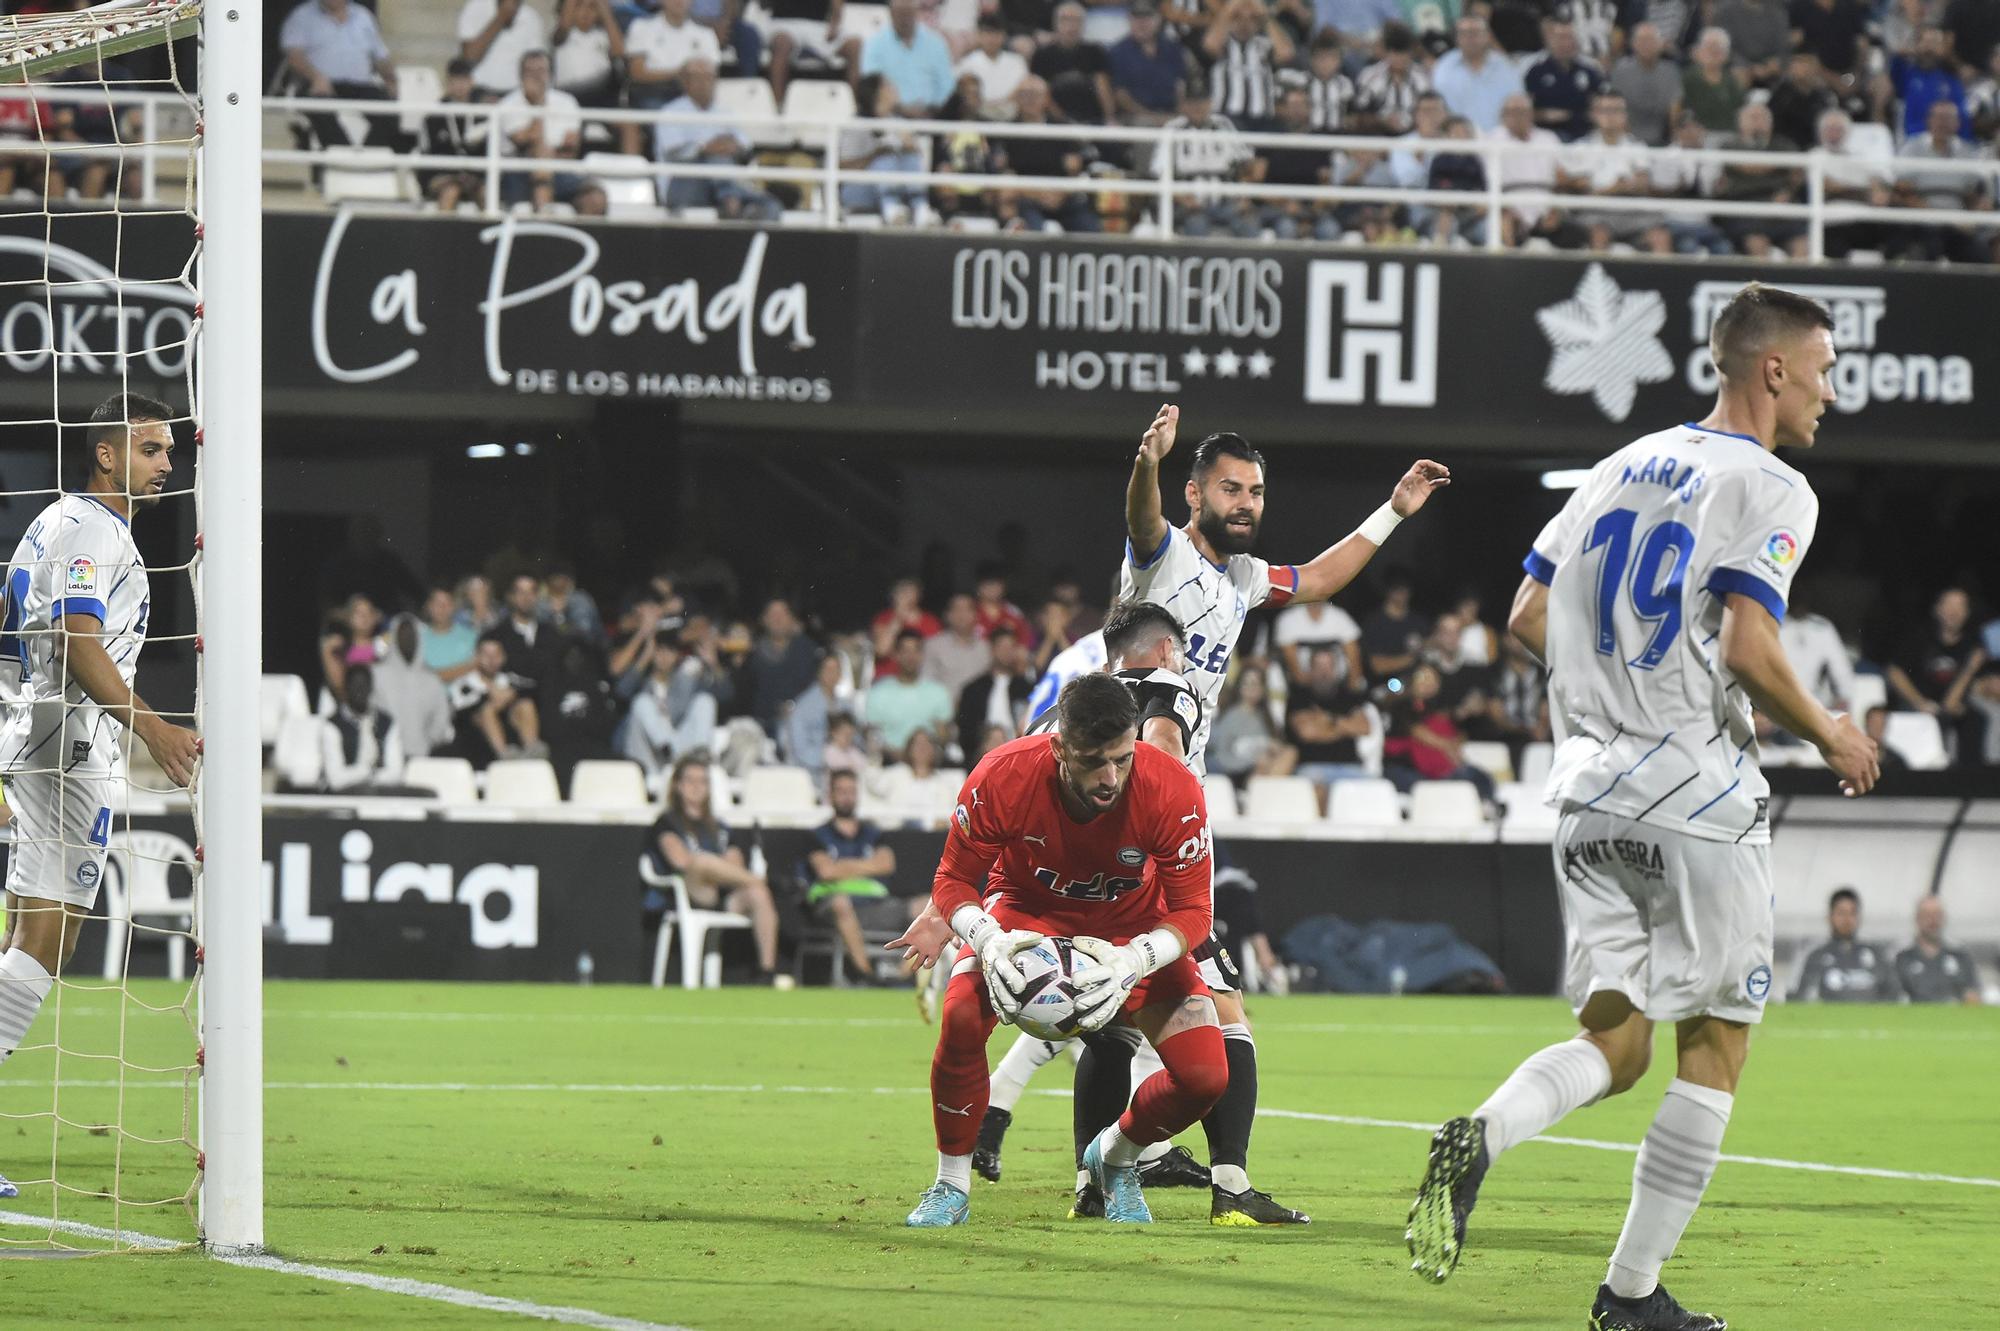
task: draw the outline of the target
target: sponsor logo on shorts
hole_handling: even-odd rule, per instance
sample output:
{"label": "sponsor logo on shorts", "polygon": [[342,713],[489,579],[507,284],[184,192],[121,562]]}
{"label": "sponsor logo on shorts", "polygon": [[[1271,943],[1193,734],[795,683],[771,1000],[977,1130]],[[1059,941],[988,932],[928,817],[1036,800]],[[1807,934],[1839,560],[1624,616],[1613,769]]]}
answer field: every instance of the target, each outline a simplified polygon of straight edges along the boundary
{"label": "sponsor logo on shorts", "polygon": [[1120,849],[1117,853],[1116,857],[1121,864],[1130,867],[1137,867],[1144,864],[1147,858],[1146,852],[1139,848],[1129,846]]}
{"label": "sponsor logo on shorts", "polygon": [[1573,843],[1565,849],[1565,874],[1569,874],[1578,867],[1595,867],[1617,861],[1627,870],[1649,880],[1664,880],[1664,854],[1659,844],[1637,839],[1620,838],[1616,839],[1600,839]]}
{"label": "sponsor logo on shorts", "polygon": [[86,888],[93,887],[97,884],[100,874],[100,869],[94,861],[86,861],[78,865],[76,872],[77,881]]}
{"label": "sponsor logo on shorts", "polygon": [[1760,964],[1752,970],[1746,978],[1745,989],[1748,996],[1753,1002],[1763,1003],[1769,994],[1772,982],[1772,972],[1769,966]]}
{"label": "sponsor logo on shorts", "polygon": [[88,556],[77,556],[68,563],[66,573],[67,589],[72,592],[86,592],[96,590],[96,566]]}

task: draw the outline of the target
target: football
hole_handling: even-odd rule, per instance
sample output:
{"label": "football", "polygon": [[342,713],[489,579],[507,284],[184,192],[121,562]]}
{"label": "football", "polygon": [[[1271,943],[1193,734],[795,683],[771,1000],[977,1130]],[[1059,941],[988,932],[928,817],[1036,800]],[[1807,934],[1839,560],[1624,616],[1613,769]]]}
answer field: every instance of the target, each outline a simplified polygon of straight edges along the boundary
{"label": "football", "polygon": [[1013,958],[1024,978],[1021,1012],[1015,1023],[1023,1032],[1040,1039],[1058,1041],[1074,1038],[1080,1031],[1077,1021],[1074,988],[1070,978],[1076,966],[1076,955],[1067,937],[1049,938]]}

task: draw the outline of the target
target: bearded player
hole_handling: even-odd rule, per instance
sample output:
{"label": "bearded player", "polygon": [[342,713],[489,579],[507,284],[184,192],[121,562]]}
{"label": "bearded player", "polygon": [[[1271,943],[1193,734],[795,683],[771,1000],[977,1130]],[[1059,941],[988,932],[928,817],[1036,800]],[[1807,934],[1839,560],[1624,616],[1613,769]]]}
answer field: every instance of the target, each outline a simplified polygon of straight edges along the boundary
{"label": "bearded player", "polygon": [[1058,733],[1028,735],[993,750],[974,768],[960,794],[933,887],[933,901],[965,946],[952,970],[932,1070],[933,1115],[939,1154],[938,1176],[905,1222],[919,1228],[961,1224],[968,1216],[972,1152],[990,1093],[985,1048],[995,1023],[1018,1016],[1023,979],[1013,958],[1048,936],[1065,936],[1096,964],[1075,972],[1078,1022],[1088,1032],[1118,1021],[1133,1024],[1158,1050],[1163,1069],[1140,1086],[1127,1109],[1084,1152],[1085,1169],[1105,1199],[1106,1220],[1150,1223],[1136,1168],[1140,1150],[1187,1128],[1207,1112],[1226,1087],[1227,1066],[1213,1002],[1189,954],[1189,942],[1207,937],[1211,922],[1211,858],[1206,806],[1200,783],[1182,762],[1138,740],[1139,710],[1130,688],[1105,674],[1089,674],[1069,682],[1058,699]]}
{"label": "bearded player", "polygon": [[1865,794],[1880,776],[1877,746],[1846,717],[1830,714],[1798,679],[1778,636],[1792,580],[1814,536],[1819,504],[1805,476],[1773,454],[1778,446],[1810,447],[1833,392],[1833,320],[1816,301],[1752,283],[1716,315],[1709,348],[1721,383],[1708,417],[1642,437],[1600,462],[1532,545],[1508,626],[1550,669],[1550,702],[1565,736],[1555,755],[1546,797],[1563,811],[1552,849],[1569,948],[1567,988],[1581,1031],[1529,1057],[1478,1109],[1439,1128],[1406,1234],[1417,1272],[1440,1282],[1458,1265],[1468,1218],[1488,1169],[1511,1147],[1545,1132],[1572,1111],[1633,1088],[1648,1070],[1657,1022],[1675,1026],[1676,1070],[1637,1154],[1630,1207],[1587,1324],[1594,1331],[1724,1331],[1723,1319],[1683,1308],[1658,1281],[1716,1168],[1749,1041],[1772,985],[1773,931],[1768,784],[1761,772],[1752,708],[1815,745],[1850,797]]}

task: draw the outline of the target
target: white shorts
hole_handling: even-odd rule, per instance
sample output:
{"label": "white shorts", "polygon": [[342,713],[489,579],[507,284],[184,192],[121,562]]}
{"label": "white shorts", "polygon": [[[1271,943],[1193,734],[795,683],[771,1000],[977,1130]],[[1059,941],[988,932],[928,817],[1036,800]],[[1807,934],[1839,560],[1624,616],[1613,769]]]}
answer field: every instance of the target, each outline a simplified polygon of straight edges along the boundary
{"label": "white shorts", "polygon": [[1565,991],[1579,1013],[1593,993],[1622,992],[1648,1018],[1664,1022],[1705,1015],[1741,1022],[1759,1022],[1773,982],[1773,896],[1769,844],[1736,844],[1693,837],[1623,817],[1570,805],[1563,810],[1553,848],[1568,949]]}
{"label": "white shorts", "polygon": [[88,910],[94,905],[103,873],[110,828],[110,777],[28,771],[4,777],[4,795],[12,814],[12,839],[5,888],[20,897],[62,901]]}
{"label": "white shorts", "polygon": [[828,38],[826,22],[818,20],[767,18],[759,26],[766,40],[781,34],[790,36],[800,52],[813,54],[823,59],[830,59],[835,53],[835,43]]}

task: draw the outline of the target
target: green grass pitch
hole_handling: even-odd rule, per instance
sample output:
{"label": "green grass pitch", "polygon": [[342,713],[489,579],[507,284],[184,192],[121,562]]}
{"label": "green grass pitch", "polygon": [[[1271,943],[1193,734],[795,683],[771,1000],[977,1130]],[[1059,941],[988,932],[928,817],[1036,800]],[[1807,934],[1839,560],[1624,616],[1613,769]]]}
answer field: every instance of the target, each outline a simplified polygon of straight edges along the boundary
{"label": "green grass pitch", "polygon": [[[1252,1178],[1316,1220],[1303,1232],[1220,1230],[1207,1225],[1205,1195],[1157,1192],[1154,1227],[1119,1231],[1063,1220],[1069,1180],[1067,1064],[1051,1066],[1018,1110],[1001,1185],[975,1184],[971,1224],[953,1231],[908,1231],[900,1222],[935,1165],[925,1085],[932,1038],[906,994],[273,982],[267,989],[267,1236],[274,1252],[303,1261],[704,1330],[1012,1326],[1053,1313],[1093,1331],[1131,1327],[1580,1328],[1627,1204],[1631,1155],[1543,1141],[1521,1146],[1491,1174],[1463,1266],[1443,1288],[1413,1278],[1402,1246],[1403,1217],[1425,1155],[1420,1132],[1282,1114],[1431,1122],[1474,1105],[1526,1054],[1566,1032],[1568,1012],[1554,1000],[1296,998],[1255,1002],[1264,1107],[1252,1153]],[[1692,1305],[1721,1312],[1737,1328],[1922,1328],[1986,1324],[2000,1300],[2000,1187],[1723,1163],[1665,1280]],[[2000,1018],[1981,1010],[1777,1008],[1758,1034],[1725,1149],[1739,1155],[1989,1179],[2000,1175]],[[220,1264],[184,1252],[70,1260],[0,1259],[0,1307],[9,1326],[487,1326],[518,1318]],[[116,1138],[88,1131],[116,1108],[106,1064],[65,1058],[58,1176],[80,1188],[108,1184]],[[1641,1091],[1572,1116],[1560,1134],[1636,1144],[1668,1075],[1666,1047]],[[70,991],[62,1018],[66,1046],[115,1049],[119,1010],[109,995]],[[46,1107],[52,1055],[30,1049],[0,1068],[0,1108],[11,1115]],[[47,1122],[0,1119],[0,1170],[20,1179],[47,1173]],[[125,1090],[128,1128],[173,1136],[181,1093],[133,1073]],[[172,1195],[190,1176],[177,1149],[126,1146],[125,1188]],[[165,1065],[177,1053],[174,1017],[127,1020],[128,1056]],[[192,1234],[184,1212],[125,1213],[130,1227],[172,1239]],[[66,1218],[108,1224],[107,1204],[66,1196]],[[0,1208],[47,1215],[46,1186]]]}

